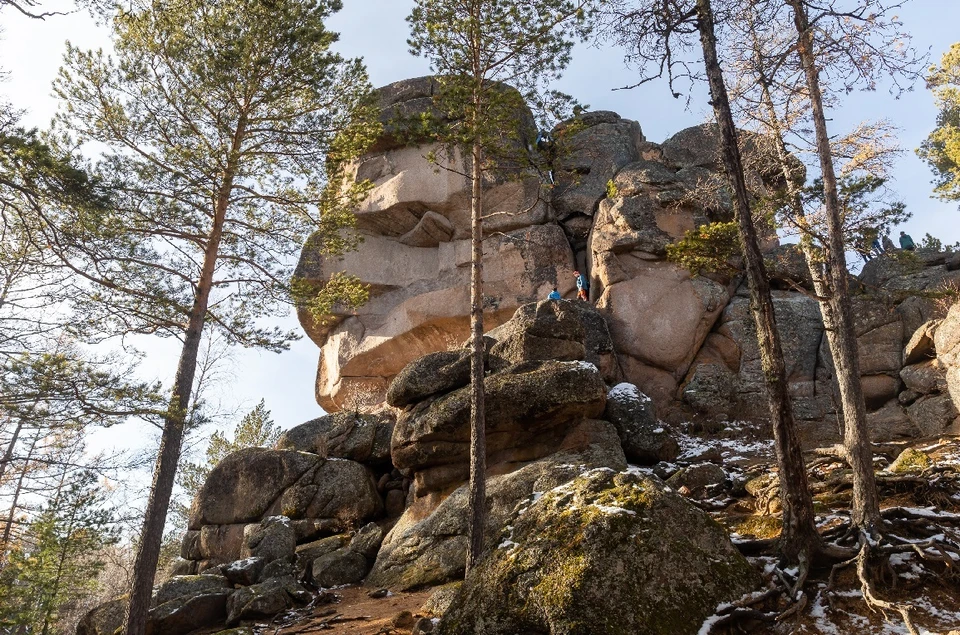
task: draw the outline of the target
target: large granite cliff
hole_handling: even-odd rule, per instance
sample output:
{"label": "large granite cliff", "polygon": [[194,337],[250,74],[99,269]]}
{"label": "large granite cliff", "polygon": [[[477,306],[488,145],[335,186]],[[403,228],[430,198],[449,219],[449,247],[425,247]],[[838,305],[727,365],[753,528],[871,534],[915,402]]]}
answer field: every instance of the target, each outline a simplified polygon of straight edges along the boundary
{"label": "large granite cliff", "polygon": [[[717,130],[709,124],[686,129],[659,144],[646,140],[639,124],[609,112],[587,112],[572,127],[561,123],[552,134],[565,142],[554,162],[552,185],[533,172],[514,180],[488,184],[483,193],[488,215],[484,263],[487,328],[502,324],[519,306],[544,298],[553,286],[572,298],[574,269],[585,270],[591,278],[591,300],[608,323],[616,376],[636,385],[655,402],[658,415],[668,420],[709,419],[762,419],[765,414],[762,380],[745,282],[737,275],[695,275],[666,260],[666,246],[701,224],[731,217],[730,201],[722,191]],[[320,348],[316,398],[326,410],[356,409],[374,411],[383,408],[388,384],[407,363],[429,352],[459,348],[468,337],[469,293],[469,191],[462,164],[440,169],[425,158],[437,147],[430,145],[404,145],[393,130],[355,165],[354,178],[371,180],[375,187],[359,212],[360,249],[339,259],[324,259],[305,244],[298,274],[320,283],[338,270],[354,274],[371,287],[371,301],[359,310],[334,316],[323,328],[301,313],[303,327]],[[914,296],[960,283],[960,274],[944,255],[920,253],[915,262],[880,257],[864,268],[856,302],[865,389],[877,439],[945,431],[958,416],[949,399],[916,389],[915,370],[903,370],[918,360],[902,353],[920,325],[943,316],[932,299]],[[766,250],[774,279],[776,309],[786,349],[790,387],[807,442],[836,438],[838,429],[829,358],[817,303],[809,294],[804,263],[796,248],[767,235]],[[393,113],[413,114],[430,108],[434,85],[428,77],[387,85],[380,93],[387,123]],[[758,188],[776,188],[777,169],[760,138],[747,137],[745,148],[752,182]]]}

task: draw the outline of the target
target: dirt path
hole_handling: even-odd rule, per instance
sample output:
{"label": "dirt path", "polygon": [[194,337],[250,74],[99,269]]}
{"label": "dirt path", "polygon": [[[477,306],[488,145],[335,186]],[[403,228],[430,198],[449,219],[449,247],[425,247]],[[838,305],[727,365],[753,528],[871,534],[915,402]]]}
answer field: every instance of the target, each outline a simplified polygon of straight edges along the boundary
{"label": "dirt path", "polygon": [[[330,633],[357,635],[404,635],[410,633],[416,620],[422,616],[420,609],[430,596],[433,590],[408,593],[397,593],[378,599],[368,597],[371,589],[357,586],[349,586],[332,591],[340,598],[336,603],[319,605],[306,614],[295,624],[276,631],[277,635],[308,635]],[[408,612],[408,616],[399,616],[404,611]]]}

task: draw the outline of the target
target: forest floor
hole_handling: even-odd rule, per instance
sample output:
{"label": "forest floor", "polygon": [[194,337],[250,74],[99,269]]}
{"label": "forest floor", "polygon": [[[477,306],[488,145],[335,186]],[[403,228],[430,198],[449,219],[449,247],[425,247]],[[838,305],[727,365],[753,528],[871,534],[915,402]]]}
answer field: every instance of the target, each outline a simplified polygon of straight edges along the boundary
{"label": "forest floor", "polygon": [[358,635],[409,635],[418,621],[425,617],[420,609],[433,593],[433,589],[414,592],[393,592],[381,597],[371,597],[371,589],[356,585],[350,585],[326,591],[321,594],[322,602],[304,609],[288,612],[277,617],[272,623],[255,625],[250,629],[257,635],[311,635],[323,633]]}
{"label": "forest floor", "polygon": [[[913,520],[887,527],[884,532],[895,541],[921,542],[921,538],[951,535],[955,540],[960,532],[960,436],[889,444],[877,448],[876,464],[882,511],[902,510]],[[719,432],[719,438],[691,437],[685,444],[696,452],[699,443],[720,448],[724,467],[733,477],[734,487],[721,488],[715,497],[694,501],[727,527],[735,542],[776,538],[780,532],[779,503],[771,443],[761,431],[744,424],[734,424]],[[838,570],[831,584],[831,566],[812,569],[805,585],[805,598],[796,614],[776,624],[745,621],[727,628],[701,631],[705,633],[756,633],[840,635],[853,634],[890,635],[911,633],[898,612],[874,610],[866,604],[855,565]],[[918,552],[898,554],[872,562],[869,572],[877,596],[886,601],[910,606],[911,620],[920,635],[960,635],[960,561],[933,548],[923,550],[927,556],[940,557],[947,562],[932,564]],[[808,455],[808,477],[821,532],[850,521],[851,490],[848,467],[837,458]],[[904,471],[891,464],[908,447],[925,455],[921,465],[909,465]],[[774,557],[750,557],[750,561],[771,578],[777,563]]]}

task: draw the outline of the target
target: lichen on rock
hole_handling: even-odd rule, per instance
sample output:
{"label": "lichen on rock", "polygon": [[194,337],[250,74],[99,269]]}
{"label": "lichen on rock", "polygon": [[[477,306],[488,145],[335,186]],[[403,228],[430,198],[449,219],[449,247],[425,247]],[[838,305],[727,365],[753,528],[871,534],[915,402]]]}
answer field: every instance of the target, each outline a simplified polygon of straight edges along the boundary
{"label": "lichen on rock", "polygon": [[475,569],[471,571],[439,626],[439,634],[505,635],[524,632],[563,633],[573,635],[628,634],[643,633],[669,635],[694,634],[719,603],[734,600],[759,586],[759,576],[733,546],[722,527],[661,483],[634,471],[595,469],[551,490],[518,511]]}

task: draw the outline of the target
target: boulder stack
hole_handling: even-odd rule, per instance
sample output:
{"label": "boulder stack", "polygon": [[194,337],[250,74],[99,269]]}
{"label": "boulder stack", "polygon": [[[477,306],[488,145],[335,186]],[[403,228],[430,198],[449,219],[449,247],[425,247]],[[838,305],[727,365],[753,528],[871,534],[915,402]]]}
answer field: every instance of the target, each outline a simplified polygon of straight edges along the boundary
{"label": "boulder stack", "polygon": [[[602,468],[620,471],[627,465],[624,449],[628,449],[632,458],[647,464],[676,457],[678,446],[671,430],[655,420],[647,397],[631,384],[619,383],[612,389],[608,386],[620,377],[604,317],[585,302],[548,300],[520,307],[509,321],[487,333],[487,374],[485,380],[488,518],[487,539],[494,540],[522,499],[567,483],[585,470]],[[470,390],[463,370],[453,371],[466,360],[467,351],[428,355],[413,362],[394,379],[387,394],[395,397],[391,404],[403,407],[394,430],[392,449],[394,465],[413,479],[413,490],[408,508],[385,539],[367,584],[405,589],[438,584],[462,577],[468,541],[467,480],[469,473]]]}

